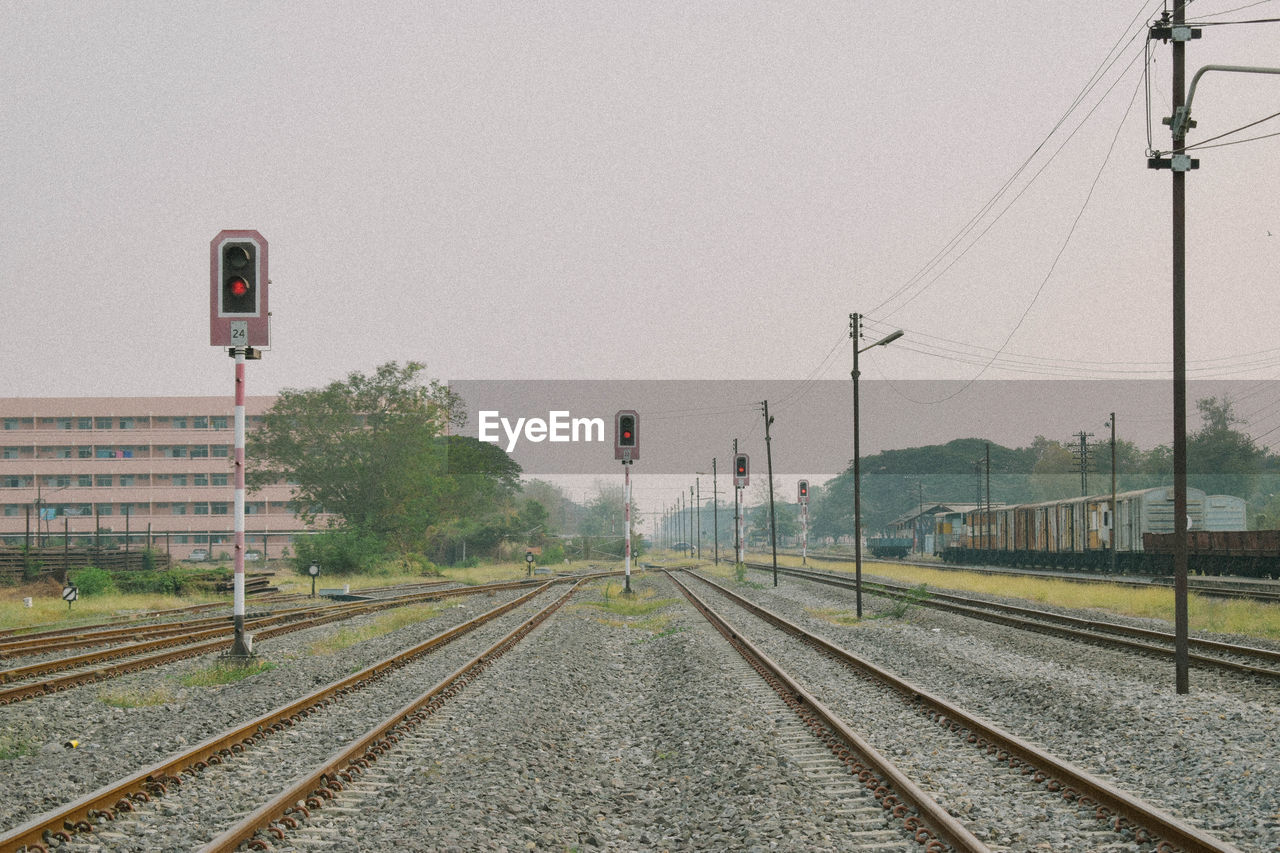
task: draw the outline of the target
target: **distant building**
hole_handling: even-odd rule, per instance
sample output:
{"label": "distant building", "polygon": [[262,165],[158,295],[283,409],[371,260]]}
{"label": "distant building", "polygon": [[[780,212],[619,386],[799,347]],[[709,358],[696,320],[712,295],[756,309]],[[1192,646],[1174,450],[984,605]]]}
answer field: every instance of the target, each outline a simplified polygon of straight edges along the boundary
{"label": "distant building", "polygon": [[[215,560],[232,550],[234,539],[234,403],[230,397],[170,397],[0,398],[0,543],[10,546],[33,545],[69,533],[73,543],[91,544],[96,530],[101,546],[122,544],[127,530],[131,549],[144,546],[149,532],[151,546],[183,560],[195,549],[207,549]],[[282,483],[245,494],[246,551],[281,556],[297,535],[308,530],[291,510],[292,487]],[[273,395],[246,398],[246,429],[251,430],[276,401]]]}

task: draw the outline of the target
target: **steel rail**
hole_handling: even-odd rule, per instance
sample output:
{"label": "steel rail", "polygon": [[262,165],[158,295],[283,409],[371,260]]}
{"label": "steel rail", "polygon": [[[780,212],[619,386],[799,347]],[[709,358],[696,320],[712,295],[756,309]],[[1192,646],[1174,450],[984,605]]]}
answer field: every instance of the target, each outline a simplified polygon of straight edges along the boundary
{"label": "steel rail", "polygon": [[[1113,575],[1039,569],[1023,569],[975,564],[946,563],[930,561],[877,558],[873,561],[891,565],[910,566],[946,572],[966,572],[989,575],[1023,577],[1087,584],[1108,584],[1143,589],[1149,588],[1172,589],[1172,576],[1150,575],[1139,581],[1132,575]],[[1250,599],[1266,602],[1280,601],[1280,586],[1268,590],[1257,587],[1269,585],[1265,579],[1221,576],[1235,578],[1242,584],[1255,584],[1254,588],[1233,589],[1228,586],[1203,582],[1194,578],[1190,579],[1189,591],[1209,597]],[[810,553],[806,559],[828,562],[853,564],[854,555]],[[801,557],[800,552],[788,552],[788,556]]]}
{"label": "steel rail", "polygon": [[480,654],[358,738],[327,758],[322,765],[298,779],[253,812],[199,848],[202,853],[216,853],[235,850],[243,843],[252,841],[259,831],[267,831],[278,839],[283,839],[286,827],[299,825],[294,813],[305,815],[334,797],[354,775],[359,775],[383,753],[391,749],[399,738],[398,729],[410,730],[424,720],[565,603],[589,578],[583,577],[563,595]]}
{"label": "steel rail", "polygon": [[[954,850],[964,853],[990,853],[989,849],[960,822],[824,705],[777,665],[694,592],[668,572],[671,581],[712,625],[717,628],[754,667],[762,667],[783,686],[783,698],[798,703],[819,719],[843,744],[840,748],[827,740],[828,746],[848,765],[856,754],[857,761],[850,766],[868,788],[874,790],[886,809],[893,809],[896,817],[907,817],[903,806],[913,810],[923,829],[907,818],[907,827],[918,832],[926,831],[935,841],[939,840]],[[931,843],[930,839],[917,834],[916,841]],[[881,778],[877,780],[864,775],[868,772]]]}
{"label": "steel rail", "polygon": [[[0,705],[32,698],[111,678],[126,673],[222,650],[233,642],[231,625],[220,629],[198,632],[194,634],[114,647],[106,650],[0,671],[0,684],[44,673],[54,673],[91,663],[150,652],[154,653],[113,665],[75,672],[63,676],[0,688]],[[303,629],[399,606],[440,599],[530,587],[537,582],[521,581],[418,593],[395,598],[341,603],[318,609],[311,608],[250,621],[254,637],[260,640]],[[556,578],[553,583],[567,582],[565,578]],[[314,612],[319,615],[306,617],[305,612]]]}
{"label": "steel rail", "polygon": [[[0,836],[0,853],[44,849],[47,836],[68,841],[72,831],[89,831],[95,823],[113,819],[119,811],[132,811],[134,802],[160,794],[183,774],[193,775],[211,764],[218,764],[273,733],[283,731],[322,705],[343,697],[419,657],[451,642],[469,631],[518,607],[544,592],[552,584],[544,583],[531,591],[453,628],[446,630],[411,648],[395,654],[244,723],[217,734],[188,749],[32,819]],[[230,645],[230,637],[223,644]]]}
{"label": "steel rail", "polygon": [[[882,584],[864,582],[862,586],[872,588],[891,598],[914,601],[918,605],[1007,626],[1070,639],[1102,644],[1170,658],[1176,651],[1172,648],[1100,633],[1103,629],[1091,630],[1068,626],[1073,618],[1022,608],[1021,613],[1035,616],[1005,615],[991,610],[1018,611],[1014,606],[977,602],[944,593],[931,593],[925,598],[912,598],[903,590]],[[1193,662],[1245,675],[1280,680],[1280,671],[1203,654],[1189,654],[1188,659]],[[1256,656],[1280,661],[1280,654],[1267,650],[1200,640],[1192,643],[1198,647],[1244,656]],[[849,579],[817,572],[780,567],[779,571],[816,582],[846,588],[853,586]],[[1156,638],[1172,644],[1174,635],[1142,629],[1132,629],[1133,635]],[[1113,633],[1125,633],[1126,626],[1077,620],[1092,625],[1114,627]],[[773,567],[748,562],[749,567],[764,571]],[[1049,624],[1047,620],[1064,624]]]}
{"label": "steel rail", "polygon": [[1072,794],[1088,800],[1190,853],[1241,853],[1238,849],[1121,790],[1094,776],[1087,771],[1046,752],[989,722],[952,704],[766,609],[701,575],[693,575],[743,608],[848,665],[901,693],[906,701],[925,707],[936,721],[955,731],[966,729],[976,737],[978,744],[1013,766],[1013,758],[1024,766],[1024,772],[1038,772],[1037,781],[1056,780],[1067,796]]}

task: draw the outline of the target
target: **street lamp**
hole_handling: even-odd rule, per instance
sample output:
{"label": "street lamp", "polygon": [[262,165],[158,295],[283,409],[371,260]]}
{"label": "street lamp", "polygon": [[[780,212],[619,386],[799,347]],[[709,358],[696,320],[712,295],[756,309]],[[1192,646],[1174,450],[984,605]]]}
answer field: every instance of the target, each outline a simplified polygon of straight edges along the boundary
{"label": "street lamp", "polygon": [[903,330],[897,330],[879,340],[859,350],[858,343],[860,334],[861,314],[851,313],[849,317],[849,333],[853,343],[853,363],[851,375],[853,383],[854,457],[854,498],[856,618],[862,619],[862,589],[861,578],[862,566],[860,492],[859,385],[859,354],[874,347],[884,346],[905,335]]}

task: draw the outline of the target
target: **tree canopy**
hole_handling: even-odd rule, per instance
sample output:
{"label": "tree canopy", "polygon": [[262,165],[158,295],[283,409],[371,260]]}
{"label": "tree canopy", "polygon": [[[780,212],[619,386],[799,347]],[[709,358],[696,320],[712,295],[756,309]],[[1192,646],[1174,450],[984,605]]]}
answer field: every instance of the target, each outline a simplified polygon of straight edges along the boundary
{"label": "tree canopy", "polygon": [[365,553],[370,536],[388,551],[427,553],[439,557],[454,540],[472,539],[474,552],[518,531],[536,511],[517,505],[521,468],[496,445],[447,432],[466,423],[463,405],[448,387],[423,376],[424,366],[413,361],[402,366],[392,361],[369,374],[353,373],[320,389],[282,391],[259,427],[248,436],[249,487],[283,481],[293,484],[295,506],[300,515],[314,523],[326,515],[335,525],[359,535]]}

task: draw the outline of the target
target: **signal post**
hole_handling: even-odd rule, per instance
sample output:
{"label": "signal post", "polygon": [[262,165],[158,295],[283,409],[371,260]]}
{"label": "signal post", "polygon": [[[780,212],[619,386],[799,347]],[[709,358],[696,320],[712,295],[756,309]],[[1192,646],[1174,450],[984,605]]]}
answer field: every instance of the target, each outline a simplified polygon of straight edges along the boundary
{"label": "signal post", "polygon": [[234,540],[234,577],[233,606],[234,640],[227,657],[245,659],[252,656],[251,638],[245,634],[245,576],[244,569],[245,533],[245,359],[258,359],[262,353],[256,347],[269,346],[268,278],[267,274],[268,244],[260,233],[253,230],[223,230],[210,243],[210,344],[228,347],[228,354],[235,359]]}
{"label": "signal post", "polygon": [[734,473],[735,499],[735,540],[736,562],[740,567],[744,561],[743,513],[740,508],[741,498],[741,490],[749,485],[749,456],[744,453],[738,453],[736,449],[737,443],[735,438]]}
{"label": "signal post", "polygon": [[802,529],[803,533],[802,544],[802,565],[807,565],[807,520],[809,497],[808,499],[809,482],[806,480],[800,480],[798,484],[798,503],[800,504],[802,513]]}
{"label": "signal post", "polygon": [[638,458],[638,413],[633,410],[619,410],[615,416],[615,459],[621,460],[624,470],[624,495],[625,511],[624,515],[625,537],[625,579],[624,594],[631,595],[630,579],[631,573],[631,497],[629,472],[631,464]]}

